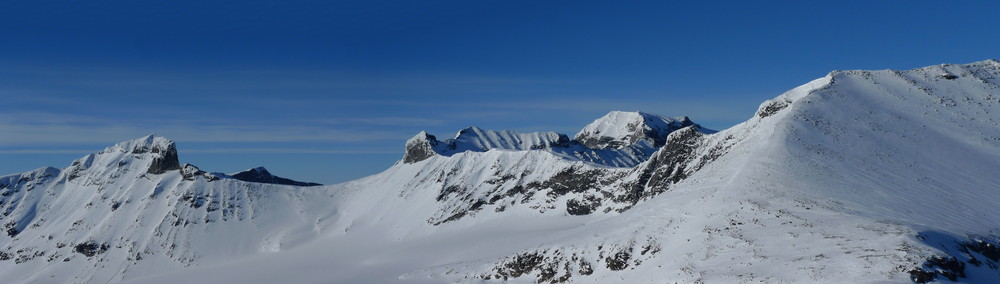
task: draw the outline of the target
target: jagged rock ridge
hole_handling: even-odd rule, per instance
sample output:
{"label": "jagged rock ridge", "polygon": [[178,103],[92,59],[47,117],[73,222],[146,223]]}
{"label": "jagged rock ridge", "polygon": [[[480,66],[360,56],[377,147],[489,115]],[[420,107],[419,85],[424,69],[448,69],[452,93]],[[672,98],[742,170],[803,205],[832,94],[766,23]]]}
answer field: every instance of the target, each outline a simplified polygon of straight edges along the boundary
{"label": "jagged rock ridge", "polygon": [[685,127],[691,126],[704,133],[712,133],[716,131],[703,128],[686,117],[672,118],[640,112],[628,112],[614,111],[589,124],[572,140],[566,135],[553,132],[520,133],[508,130],[501,131],[487,130],[471,127],[459,131],[455,137],[441,142],[434,136],[422,131],[407,141],[403,163],[413,163],[425,160],[435,155],[448,156],[468,151],[482,152],[494,149],[519,151],[534,150],[550,152],[570,160],[577,160],[601,165],[619,167],[632,167],[643,161],[664,144],[667,136],[672,132]]}

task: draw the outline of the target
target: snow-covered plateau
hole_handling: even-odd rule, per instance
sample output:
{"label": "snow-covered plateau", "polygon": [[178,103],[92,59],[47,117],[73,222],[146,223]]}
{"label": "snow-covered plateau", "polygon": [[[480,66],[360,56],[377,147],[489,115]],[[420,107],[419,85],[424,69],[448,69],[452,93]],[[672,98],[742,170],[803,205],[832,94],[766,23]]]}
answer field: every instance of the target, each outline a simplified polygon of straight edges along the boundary
{"label": "snow-covered plateau", "polygon": [[320,185],[283,179],[259,167],[235,174],[209,173],[181,162],[174,141],[152,135],[120,143],[81,158],[62,169],[48,167],[0,177],[0,282],[7,283],[556,283],[769,283],[1000,282],[1000,103],[1000,61],[988,60],[966,64],[946,64],[910,70],[836,71],[764,102],[748,121],[720,131],[705,129],[686,117],[668,117],[639,112],[612,112],[588,125],[574,137],[552,132],[523,133],[467,128],[445,141],[423,131],[407,141],[402,159],[382,173],[342,184]]}

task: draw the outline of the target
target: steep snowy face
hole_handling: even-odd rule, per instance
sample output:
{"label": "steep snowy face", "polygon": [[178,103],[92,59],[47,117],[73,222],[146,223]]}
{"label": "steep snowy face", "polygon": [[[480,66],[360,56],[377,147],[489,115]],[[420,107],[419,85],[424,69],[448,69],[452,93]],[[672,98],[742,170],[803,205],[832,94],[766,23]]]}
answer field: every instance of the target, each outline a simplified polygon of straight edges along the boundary
{"label": "steep snowy face", "polygon": [[[982,214],[990,210],[981,196],[995,196],[995,189],[1000,188],[1000,177],[991,173],[1000,167],[1000,64],[995,59],[967,64],[945,64],[909,70],[853,71],[836,71],[830,74],[828,84],[803,96],[786,96],[792,103],[784,111],[789,116],[776,126],[789,164],[787,171],[804,178],[828,181],[828,186],[806,188],[802,191],[840,200],[855,210],[878,218],[902,220],[931,226],[939,229],[972,231],[978,228],[1000,228],[1000,218],[994,214]],[[941,210],[916,210],[927,207],[941,207]],[[826,171],[804,170],[818,167],[830,169]]]}
{"label": "steep snowy face", "polygon": [[668,134],[678,129],[695,124],[685,116],[683,117],[672,118],[640,112],[633,112],[613,111],[586,126],[575,136],[576,140],[590,148],[620,148],[643,142],[656,146],[662,146]]}

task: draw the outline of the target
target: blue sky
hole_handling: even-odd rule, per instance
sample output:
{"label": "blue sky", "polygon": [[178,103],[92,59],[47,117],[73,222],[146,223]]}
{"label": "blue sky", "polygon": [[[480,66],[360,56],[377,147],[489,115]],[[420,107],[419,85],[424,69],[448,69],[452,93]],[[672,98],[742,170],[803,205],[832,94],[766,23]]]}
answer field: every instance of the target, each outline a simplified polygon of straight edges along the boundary
{"label": "blue sky", "polygon": [[182,160],[209,171],[232,172],[265,165],[275,174],[299,180],[334,183],[366,176],[387,168],[401,157],[404,140],[424,129],[445,139],[465,127],[570,133],[611,110],[637,110],[673,116],[686,115],[709,128],[724,129],[750,117],[760,102],[836,69],[905,69],[943,63],[963,63],[1000,57],[995,14],[1000,5],[969,1],[743,1],[735,3],[714,1],[64,1],[19,1],[0,4],[0,175],[47,166],[65,167],[71,160],[118,142],[153,133],[176,140]]}

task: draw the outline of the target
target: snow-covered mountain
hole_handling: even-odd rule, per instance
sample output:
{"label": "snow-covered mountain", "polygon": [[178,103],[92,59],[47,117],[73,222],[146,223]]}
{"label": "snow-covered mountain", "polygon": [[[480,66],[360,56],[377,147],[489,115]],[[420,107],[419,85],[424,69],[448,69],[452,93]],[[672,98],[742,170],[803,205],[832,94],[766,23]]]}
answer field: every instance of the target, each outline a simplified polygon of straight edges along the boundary
{"label": "snow-covered mountain", "polygon": [[686,117],[671,118],[640,112],[631,112],[613,111],[608,114],[587,125],[574,138],[590,148],[618,148],[644,142],[658,147],[663,145],[667,136],[671,131],[695,124]]}
{"label": "snow-covered mountain", "polygon": [[181,162],[174,142],[154,135],[124,142],[78,160],[64,169],[46,168],[0,177],[0,221],[8,233],[0,237],[0,280],[23,283],[122,282],[132,283],[223,282],[270,283],[425,283],[485,281],[603,283],[859,282],[1000,281],[1000,213],[994,209],[1000,198],[1000,61],[989,60],[961,65],[946,64],[910,70],[836,71],[763,103],[748,121],[718,132],[704,129],[685,117],[673,118],[638,112],[612,112],[586,126],[573,138],[553,132],[523,133],[466,128],[447,141],[423,132],[406,142],[403,159],[382,173],[344,184],[320,186],[275,177],[261,167],[232,175],[206,172]]}
{"label": "snow-covered mountain", "polygon": [[521,151],[532,150],[541,150],[558,155],[568,160],[575,160],[616,167],[632,167],[643,161],[664,144],[668,134],[684,127],[692,126],[700,132],[712,134],[716,131],[703,128],[684,117],[674,119],[640,112],[628,112],[614,111],[588,125],[571,141],[566,135],[553,132],[518,133],[510,130],[496,131],[470,127],[459,131],[455,138],[440,141],[433,135],[422,131],[407,141],[405,154],[403,158],[403,163],[415,163],[436,155],[448,156],[469,151],[484,152],[492,149]]}

